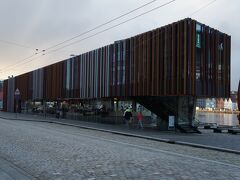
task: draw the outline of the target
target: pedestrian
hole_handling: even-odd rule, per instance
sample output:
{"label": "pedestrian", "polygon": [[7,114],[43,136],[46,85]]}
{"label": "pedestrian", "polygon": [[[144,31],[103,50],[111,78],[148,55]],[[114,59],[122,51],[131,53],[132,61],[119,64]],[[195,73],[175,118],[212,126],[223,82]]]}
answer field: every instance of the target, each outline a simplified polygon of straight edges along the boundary
{"label": "pedestrian", "polygon": [[127,108],[124,113],[124,117],[125,121],[127,127],[130,128],[130,120],[132,117],[132,113],[130,108]]}
{"label": "pedestrian", "polygon": [[139,128],[143,129],[143,123],[142,122],[143,116],[141,111],[140,110],[137,114],[138,125],[137,128]]}

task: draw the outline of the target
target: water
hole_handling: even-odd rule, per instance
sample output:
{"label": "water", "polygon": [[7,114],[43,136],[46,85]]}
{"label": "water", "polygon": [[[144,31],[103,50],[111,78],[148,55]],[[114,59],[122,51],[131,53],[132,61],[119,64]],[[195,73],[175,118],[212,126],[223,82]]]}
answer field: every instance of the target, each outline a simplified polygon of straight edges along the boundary
{"label": "water", "polygon": [[217,125],[225,125],[234,126],[239,125],[239,122],[237,118],[237,114],[233,114],[217,113],[200,112],[196,112],[196,119],[200,121],[198,122],[205,123],[217,123]]}

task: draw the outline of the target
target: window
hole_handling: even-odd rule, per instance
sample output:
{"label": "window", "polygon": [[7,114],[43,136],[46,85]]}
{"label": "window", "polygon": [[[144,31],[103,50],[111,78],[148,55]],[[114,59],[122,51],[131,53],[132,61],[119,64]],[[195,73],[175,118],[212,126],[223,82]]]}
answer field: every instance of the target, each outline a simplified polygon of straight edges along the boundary
{"label": "window", "polygon": [[202,29],[200,24],[196,24],[196,46],[197,48],[201,48],[201,29]]}
{"label": "window", "polygon": [[196,30],[197,32],[201,32],[201,25],[197,23],[196,26]]}

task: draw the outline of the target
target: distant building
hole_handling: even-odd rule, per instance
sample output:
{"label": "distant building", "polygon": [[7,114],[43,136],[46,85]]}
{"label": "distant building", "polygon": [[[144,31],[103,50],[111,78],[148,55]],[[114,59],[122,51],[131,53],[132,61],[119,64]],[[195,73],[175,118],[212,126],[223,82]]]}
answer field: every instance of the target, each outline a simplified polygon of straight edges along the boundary
{"label": "distant building", "polygon": [[205,109],[206,105],[206,100],[204,99],[197,99],[196,103],[196,107],[203,109]]}
{"label": "distant building", "polygon": [[217,98],[216,101],[216,109],[219,110],[223,110],[224,108],[224,99],[222,98]]}
{"label": "distant building", "polygon": [[224,101],[224,109],[227,110],[231,110],[232,108],[232,102],[230,98],[228,100],[227,97]]}
{"label": "distant building", "polygon": [[235,92],[231,92],[231,97],[229,98],[224,98],[226,99],[220,98],[215,98],[209,99],[211,98],[203,99],[197,99],[196,106],[197,108],[204,109],[213,110],[211,109],[222,110],[227,110],[234,111],[238,110],[237,98],[236,94],[238,93],[234,91]]}
{"label": "distant building", "polygon": [[214,98],[210,99],[208,99],[210,98],[206,99],[206,109],[215,109],[216,107],[216,100]]}
{"label": "distant building", "polygon": [[212,98],[211,99],[209,98],[205,99],[197,99],[196,106],[197,107],[201,109],[215,109],[216,107],[216,99]]}

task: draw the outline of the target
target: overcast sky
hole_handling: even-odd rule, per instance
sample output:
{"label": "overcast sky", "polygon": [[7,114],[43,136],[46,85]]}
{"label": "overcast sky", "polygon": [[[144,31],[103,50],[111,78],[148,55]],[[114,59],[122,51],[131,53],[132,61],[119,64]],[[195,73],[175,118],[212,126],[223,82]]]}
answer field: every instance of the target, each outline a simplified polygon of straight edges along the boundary
{"label": "overcast sky", "polygon": [[[232,41],[231,64],[231,89],[236,91],[240,75],[240,31],[240,25],[239,21],[240,17],[240,0],[217,0],[208,6],[193,14],[197,10],[213,0],[177,0],[166,6],[122,25],[93,37],[56,51],[52,51],[62,46],[57,47],[41,52],[41,51],[75,36],[109,20],[136,8],[153,0],[54,0],[0,0],[0,79],[5,79],[10,75],[17,75],[69,58],[71,54],[77,55],[106,45],[118,40],[130,37],[140,33],[148,31],[179,20],[188,17],[190,17],[202,23],[206,24],[227,34],[231,35]],[[131,14],[97,30],[68,42],[63,45],[76,41],[112,26],[151,9],[167,2],[171,0],[156,0],[155,2]]]}

